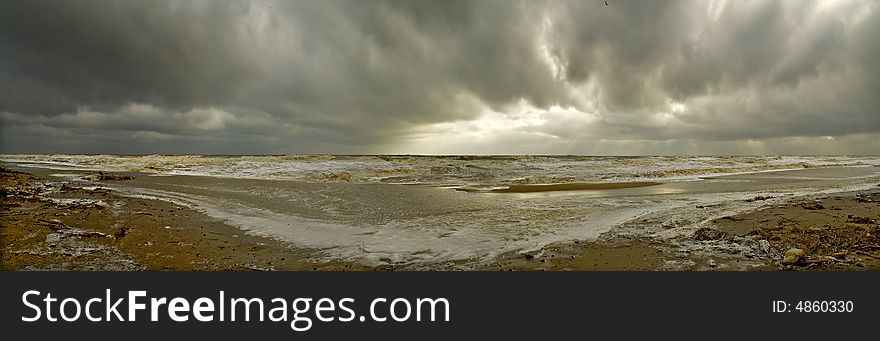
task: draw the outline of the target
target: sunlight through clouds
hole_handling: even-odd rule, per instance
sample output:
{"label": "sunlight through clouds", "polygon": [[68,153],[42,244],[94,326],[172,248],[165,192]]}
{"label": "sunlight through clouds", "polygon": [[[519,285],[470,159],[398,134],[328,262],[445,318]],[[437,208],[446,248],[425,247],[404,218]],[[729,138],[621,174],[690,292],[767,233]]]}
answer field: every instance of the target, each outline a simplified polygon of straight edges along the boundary
{"label": "sunlight through clouds", "polygon": [[[139,2],[69,1],[8,1],[0,15],[0,145],[4,152],[41,152],[70,147],[69,136],[81,136],[78,148],[85,152],[113,152],[121,145],[155,152],[174,151],[184,140],[192,150],[243,153],[429,153],[433,152],[572,153],[689,153],[724,149],[743,153],[825,150],[870,150],[859,136],[880,135],[880,68],[880,14],[875,0],[733,1],[615,1],[608,6],[588,1],[282,1],[269,8],[261,1],[189,1],[163,0]],[[129,142],[127,138],[140,129],[153,138],[150,143]],[[770,143],[797,139],[803,144]]]}

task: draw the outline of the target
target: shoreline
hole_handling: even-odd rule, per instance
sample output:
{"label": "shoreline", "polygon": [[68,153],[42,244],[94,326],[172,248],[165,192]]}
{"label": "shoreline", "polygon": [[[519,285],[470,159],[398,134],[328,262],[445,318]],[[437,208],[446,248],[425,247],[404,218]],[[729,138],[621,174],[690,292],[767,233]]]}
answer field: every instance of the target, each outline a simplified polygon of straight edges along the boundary
{"label": "shoreline", "polygon": [[[276,239],[256,236],[196,210],[165,201],[124,196],[107,189],[61,185],[52,189],[44,177],[2,169],[3,198],[0,225],[0,270],[217,270],[226,271],[279,270],[310,271],[314,270],[345,271],[442,270],[455,263],[473,270],[496,271],[634,270],[638,271],[667,270],[880,270],[880,188],[820,197],[815,200],[799,197],[755,210],[716,219],[707,227],[686,235],[669,239],[621,234],[618,229],[661,224],[656,221],[630,221],[624,226],[602,234],[598,240],[553,243],[533,252],[508,252],[490,260],[470,260],[447,262],[443,264],[415,264],[367,266],[356,262],[314,260],[321,250],[305,250]],[[790,248],[801,248],[806,254],[794,263],[782,263],[783,255]],[[108,174],[104,181],[123,181]],[[740,248],[753,250],[748,252],[731,252]],[[748,200],[762,201],[769,198],[757,197]],[[825,225],[813,226],[819,220]]]}
{"label": "shoreline", "polygon": [[635,188],[660,185],[663,183],[657,182],[637,181],[639,182],[622,182],[600,183],[572,183],[550,184],[517,184],[507,185],[502,188],[491,189],[487,190],[467,188],[458,188],[455,190],[467,192],[502,193],[533,193],[546,192],[569,191],[604,190]]}
{"label": "shoreline", "polygon": [[3,169],[2,176],[4,194],[2,205],[3,209],[0,232],[0,270],[168,270],[249,271],[272,270],[330,270],[335,271],[368,270],[358,263],[309,261],[312,251],[298,249],[275,239],[254,236],[195,210],[164,201],[121,196],[103,188],[89,189],[64,185],[48,196],[38,193],[46,187],[37,176]]}

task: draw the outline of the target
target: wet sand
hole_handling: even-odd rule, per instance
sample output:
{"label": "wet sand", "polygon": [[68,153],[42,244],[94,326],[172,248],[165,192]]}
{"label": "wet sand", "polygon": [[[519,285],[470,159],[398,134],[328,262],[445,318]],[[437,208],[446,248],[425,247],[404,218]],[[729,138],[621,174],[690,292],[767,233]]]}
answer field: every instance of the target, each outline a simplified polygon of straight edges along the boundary
{"label": "wet sand", "polygon": [[[597,242],[561,243],[548,246],[537,252],[503,255],[488,270],[536,270],[545,271],[588,270],[610,271],[631,270],[645,271],[658,270],[691,271],[773,271],[777,270],[880,271],[880,189],[868,191],[847,193],[816,199],[800,199],[750,212],[728,216],[713,220],[708,227],[699,229],[692,234],[671,240],[620,236],[614,231],[604,234]],[[784,262],[784,254],[793,248],[804,251],[804,256],[794,262]]]}
{"label": "wet sand", "polygon": [[[662,183],[654,182],[621,182],[617,183],[575,183],[553,184],[538,184],[516,185],[510,185],[505,188],[494,189],[487,191],[494,193],[531,193],[542,192],[565,191],[605,190],[635,188],[660,185]],[[458,190],[475,192],[480,190],[467,188],[462,188]]]}
{"label": "wet sand", "polygon": [[3,198],[0,219],[0,269],[5,270],[286,270],[362,270],[366,268],[355,263],[309,261],[311,250],[299,250],[277,240],[249,235],[238,229],[194,210],[163,201],[123,197],[101,188],[92,190],[67,186],[55,188],[55,193],[45,196],[38,194],[47,188],[40,178],[28,174],[4,170],[2,174]]}
{"label": "wet sand", "polygon": [[[505,253],[489,261],[467,260],[415,267],[406,264],[367,266],[354,262],[320,261],[315,257],[322,250],[298,248],[276,239],[256,236],[195,210],[164,201],[123,196],[103,188],[88,189],[74,185],[57,185],[57,179],[3,169],[2,174],[2,213],[0,219],[0,270],[317,270],[346,271],[449,269],[451,263],[467,264],[469,269],[495,271],[636,270],[880,270],[880,189],[822,197],[799,198],[711,221],[710,226],[677,238],[664,238],[620,233],[622,229],[658,228],[660,222],[647,219],[631,222],[601,235],[596,241],[579,241],[550,244],[536,251]],[[804,250],[806,256],[793,263],[782,263],[783,253],[792,247]],[[755,252],[730,252],[732,244]],[[97,183],[123,183],[130,180],[101,180]],[[749,202],[764,202],[768,198],[754,197]]]}
{"label": "wet sand", "polygon": [[[783,205],[775,205],[748,213],[716,219],[713,223],[718,227],[713,231],[702,231],[707,238],[716,239],[747,237],[767,241],[770,257],[779,269],[842,270],[880,270],[880,189],[876,190],[796,200]],[[792,263],[781,262],[784,253],[791,249],[802,249],[805,256]]]}

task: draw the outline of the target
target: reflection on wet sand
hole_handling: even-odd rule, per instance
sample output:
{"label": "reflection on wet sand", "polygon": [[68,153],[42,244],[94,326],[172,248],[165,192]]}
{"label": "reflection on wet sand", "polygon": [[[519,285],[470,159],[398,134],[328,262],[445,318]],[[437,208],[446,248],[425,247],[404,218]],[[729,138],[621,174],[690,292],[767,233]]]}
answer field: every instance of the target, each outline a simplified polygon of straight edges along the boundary
{"label": "reflection on wet sand", "polygon": [[499,188],[491,189],[487,191],[473,188],[460,188],[459,190],[467,192],[481,192],[504,193],[525,193],[540,192],[563,191],[590,190],[606,190],[645,187],[659,185],[662,183],[656,182],[621,182],[619,183],[575,183],[553,184],[539,184],[517,185],[511,185],[504,188]]}

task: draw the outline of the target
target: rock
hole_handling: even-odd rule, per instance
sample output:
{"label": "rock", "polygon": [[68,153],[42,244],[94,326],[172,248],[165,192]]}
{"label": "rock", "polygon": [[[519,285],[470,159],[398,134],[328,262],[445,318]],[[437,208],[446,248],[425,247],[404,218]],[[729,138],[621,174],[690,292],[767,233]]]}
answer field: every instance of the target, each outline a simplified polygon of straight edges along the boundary
{"label": "rock", "polygon": [[800,249],[796,248],[791,248],[784,253],[783,263],[788,264],[795,264],[799,262],[804,256],[804,251]]}
{"label": "rock", "polygon": [[717,266],[717,264],[715,260],[713,259],[709,259],[708,262],[708,266],[712,268],[718,267]]}
{"label": "rock", "polygon": [[693,238],[699,241],[715,240],[722,239],[725,235],[724,233],[711,228],[700,228],[693,234]]}

